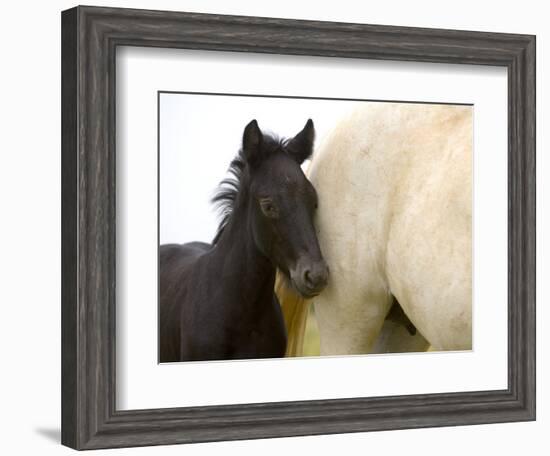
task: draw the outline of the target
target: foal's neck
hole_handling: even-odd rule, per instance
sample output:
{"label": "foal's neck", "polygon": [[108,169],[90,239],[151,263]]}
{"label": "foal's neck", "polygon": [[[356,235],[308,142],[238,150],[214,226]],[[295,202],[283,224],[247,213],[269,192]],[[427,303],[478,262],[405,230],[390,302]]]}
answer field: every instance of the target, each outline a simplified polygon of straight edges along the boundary
{"label": "foal's neck", "polygon": [[238,293],[242,300],[239,304],[243,309],[247,305],[258,306],[264,301],[272,302],[275,277],[275,268],[272,262],[258,248],[255,243],[249,226],[245,208],[240,208],[243,210],[234,212],[215,246],[215,254],[220,256],[224,276],[220,282],[222,287],[226,288],[228,292]]}

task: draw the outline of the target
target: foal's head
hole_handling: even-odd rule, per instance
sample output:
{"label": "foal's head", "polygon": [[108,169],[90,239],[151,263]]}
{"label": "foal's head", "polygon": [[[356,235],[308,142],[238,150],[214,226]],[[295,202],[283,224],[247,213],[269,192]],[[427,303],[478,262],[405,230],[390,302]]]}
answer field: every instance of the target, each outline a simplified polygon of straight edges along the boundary
{"label": "foal's head", "polygon": [[[317,207],[317,193],[304,174],[300,166],[312,153],[314,137],[313,121],[308,120],[304,128],[293,138],[280,140],[261,132],[256,121],[252,120],[246,127],[243,136],[242,149],[237,160],[239,164],[233,161],[232,168],[239,181],[232,181],[234,191],[233,204],[246,210],[249,231],[257,248],[289,277],[296,289],[305,297],[316,296],[326,285],[328,277],[328,269],[320,250],[313,222],[313,218]],[[219,201],[224,199],[224,194],[214,198]]]}

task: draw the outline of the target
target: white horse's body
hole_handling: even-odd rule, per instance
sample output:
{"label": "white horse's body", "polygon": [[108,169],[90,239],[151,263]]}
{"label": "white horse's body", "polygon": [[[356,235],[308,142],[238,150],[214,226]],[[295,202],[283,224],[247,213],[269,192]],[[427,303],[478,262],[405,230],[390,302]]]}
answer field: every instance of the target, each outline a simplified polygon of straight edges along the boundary
{"label": "white horse's body", "polygon": [[[308,173],[319,195],[318,225],[321,249],[330,269],[329,285],[314,302],[321,338],[321,355],[390,351],[386,345],[402,346],[402,340],[407,340],[402,328],[384,328],[386,340],[377,341],[394,295],[417,329],[436,350],[470,349],[472,341],[471,320],[471,286],[472,112],[471,107],[439,105],[384,103],[370,103],[339,123],[316,151]],[[411,342],[425,348],[427,344],[422,338],[409,336]]]}

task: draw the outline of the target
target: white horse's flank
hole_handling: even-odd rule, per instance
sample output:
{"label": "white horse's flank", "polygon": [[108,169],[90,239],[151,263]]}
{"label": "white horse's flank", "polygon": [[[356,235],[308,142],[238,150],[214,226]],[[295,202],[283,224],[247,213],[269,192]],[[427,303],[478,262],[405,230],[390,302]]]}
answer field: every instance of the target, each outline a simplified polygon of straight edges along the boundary
{"label": "white horse's flank", "polygon": [[[471,319],[471,286],[472,108],[464,106],[384,103],[369,103],[339,123],[316,151],[308,173],[319,195],[318,220],[320,246],[330,269],[329,285],[314,302],[321,338],[321,355],[330,355],[389,351],[387,345],[402,346],[403,328],[385,328],[385,340],[377,342],[394,295],[417,329],[435,350],[454,350],[471,349],[472,340]],[[421,337],[409,337],[411,342],[425,349],[428,344]]]}

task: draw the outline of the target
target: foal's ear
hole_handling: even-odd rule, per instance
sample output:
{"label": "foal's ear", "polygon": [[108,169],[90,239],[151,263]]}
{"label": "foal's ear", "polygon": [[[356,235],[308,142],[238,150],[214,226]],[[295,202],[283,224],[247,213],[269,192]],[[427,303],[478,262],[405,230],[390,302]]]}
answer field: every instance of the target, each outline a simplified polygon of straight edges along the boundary
{"label": "foal's ear", "polygon": [[259,162],[260,155],[260,151],[262,139],[262,134],[259,128],[256,120],[254,119],[245,127],[243,135],[243,142],[242,149],[245,157],[248,164],[252,166]]}
{"label": "foal's ear", "polygon": [[287,144],[287,148],[300,165],[311,156],[313,150],[314,136],[315,135],[313,121],[309,118],[304,128],[292,139]]}

